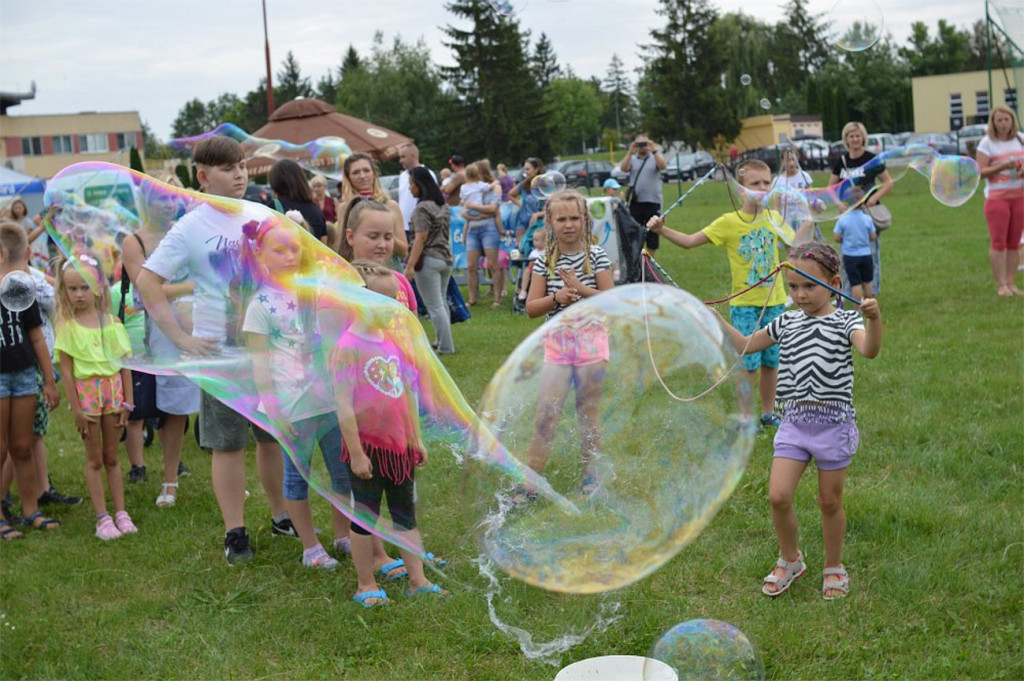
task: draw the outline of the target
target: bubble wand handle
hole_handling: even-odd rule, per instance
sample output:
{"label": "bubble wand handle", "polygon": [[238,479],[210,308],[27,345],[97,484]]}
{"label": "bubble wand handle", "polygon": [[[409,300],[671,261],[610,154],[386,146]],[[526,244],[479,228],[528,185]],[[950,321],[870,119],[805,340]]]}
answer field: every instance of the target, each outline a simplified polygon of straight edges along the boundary
{"label": "bubble wand handle", "polygon": [[699,179],[695,183],[695,184],[682,195],[667,209],[660,216],[661,218],[665,218],[677,207],[696,189],[712,176],[719,167],[715,165]]}
{"label": "bubble wand handle", "polygon": [[855,305],[860,306],[862,301],[858,300],[838,289],[796,267],[789,262],[785,262],[782,266],[792,270],[804,277],[825,288],[849,301]]}

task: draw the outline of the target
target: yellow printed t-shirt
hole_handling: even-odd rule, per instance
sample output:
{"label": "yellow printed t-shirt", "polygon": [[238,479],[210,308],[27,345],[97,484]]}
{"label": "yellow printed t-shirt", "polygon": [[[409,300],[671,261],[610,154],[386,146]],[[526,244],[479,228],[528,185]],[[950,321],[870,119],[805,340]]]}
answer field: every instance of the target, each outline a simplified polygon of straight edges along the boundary
{"label": "yellow printed t-shirt", "polygon": [[[731,293],[735,294],[749,287],[768,274],[779,265],[778,247],[780,234],[790,241],[796,236],[780,214],[774,213],[771,223],[765,211],[759,211],[757,216],[741,211],[724,214],[702,230],[713,245],[727,247],[732,281]],[[779,281],[772,290],[773,282],[778,278],[778,273],[749,291],[730,300],[730,306],[748,306],[779,305],[785,303],[786,293],[784,281]]]}
{"label": "yellow printed t-shirt", "polygon": [[69,320],[59,325],[56,336],[55,349],[59,361],[62,353],[72,357],[74,361],[74,379],[111,376],[122,368],[115,362],[131,354],[131,347],[126,330],[119,320],[112,315],[108,315],[100,328],[85,327],[73,320]]}

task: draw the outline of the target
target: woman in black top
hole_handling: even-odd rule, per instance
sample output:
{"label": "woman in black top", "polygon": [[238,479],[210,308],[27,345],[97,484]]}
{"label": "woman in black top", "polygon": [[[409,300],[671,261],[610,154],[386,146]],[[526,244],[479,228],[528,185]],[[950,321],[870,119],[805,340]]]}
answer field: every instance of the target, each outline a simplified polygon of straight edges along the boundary
{"label": "woman in black top", "polygon": [[303,170],[296,162],[285,159],[275,163],[269,172],[269,182],[277,197],[270,206],[279,212],[284,213],[290,210],[297,210],[303,215],[308,230],[321,242],[327,243],[327,233],[326,222],[321,208],[314,202],[312,193]]}
{"label": "woman in black top", "polygon": [[[882,197],[891,191],[894,182],[883,163],[869,164],[877,156],[865,148],[868,136],[865,126],[859,122],[849,122],[842,129],[842,140],[847,150],[833,165],[829,185],[834,185],[852,177],[854,182],[860,189],[867,192],[878,185],[865,202],[868,207],[878,204]],[[872,290],[877,294],[880,290],[881,269],[880,264],[880,233],[871,244],[874,275]],[[842,272],[844,290],[850,291],[845,278],[845,268]]]}

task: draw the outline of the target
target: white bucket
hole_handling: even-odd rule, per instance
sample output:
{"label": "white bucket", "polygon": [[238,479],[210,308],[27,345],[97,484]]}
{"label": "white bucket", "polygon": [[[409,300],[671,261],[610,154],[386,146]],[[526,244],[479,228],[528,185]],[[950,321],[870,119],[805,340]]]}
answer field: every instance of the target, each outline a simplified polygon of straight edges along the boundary
{"label": "white bucket", "polygon": [[625,655],[609,655],[581,660],[565,667],[557,674],[554,681],[678,681],[678,676],[672,668],[662,661],[641,656]]}

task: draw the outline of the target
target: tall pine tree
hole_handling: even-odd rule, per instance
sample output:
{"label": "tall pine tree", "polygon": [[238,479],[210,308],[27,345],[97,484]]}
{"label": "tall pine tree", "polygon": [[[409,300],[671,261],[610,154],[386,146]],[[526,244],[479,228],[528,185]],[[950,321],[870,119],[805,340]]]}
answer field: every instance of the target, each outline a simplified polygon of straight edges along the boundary
{"label": "tall pine tree", "polygon": [[456,96],[455,109],[450,116],[452,137],[449,142],[452,151],[468,157],[489,156],[494,162],[500,159],[520,162],[529,155],[548,157],[551,149],[543,133],[545,123],[541,105],[543,92],[530,71],[527,42],[514,18],[501,16],[485,0],[452,0],[445,8],[457,17],[472,23],[468,30],[449,25],[442,29],[449,41],[444,44],[454,52],[456,66],[441,68],[441,75],[451,86]]}
{"label": "tall pine tree", "polygon": [[530,61],[531,70],[538,84],[544,89],[555,79],[563,75],[557,61],[557,56],[550,41],[544,32],[540,37],[534,48]]}
{"label": "tall pine tree", "polygon": [[632,92],[631,84],[627,76],[623,62],[617,54],[613,53],[606,76],[602,84],[602,91],[608,95],[610,105],[607,113],[602,119],[602,126],[608,128],[614,128],[616,137],[616,143],[624,141],[624,135],[628,136],[635,131],[637,120],[637,113],[636,102]]}
{"label": "tall pine tree", "polygon": [[690,145],[702,144],[706,149],[714,146],[716,135],[730,141],[740,132],[741,124],[728,91],[722,88],[721,77],[728,67],[724,43],[726,37],[718,28],[718,14],[707,0],[662,0],[657,13],[665,18],[665,27],[651,31],[652,43],[646,48],[649,56],[644,78],[646,108],[642,114],[650,134],[664,140],[684,139]]}

